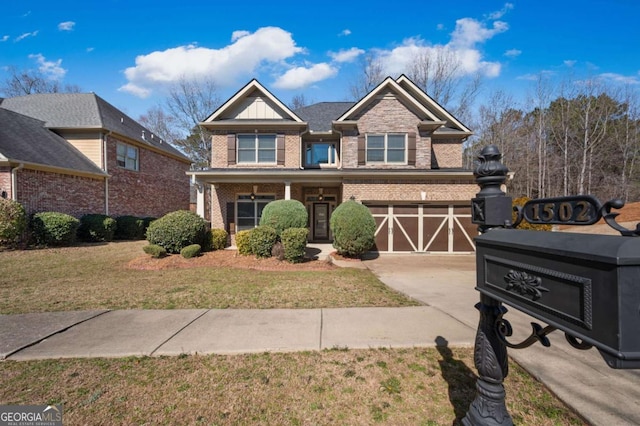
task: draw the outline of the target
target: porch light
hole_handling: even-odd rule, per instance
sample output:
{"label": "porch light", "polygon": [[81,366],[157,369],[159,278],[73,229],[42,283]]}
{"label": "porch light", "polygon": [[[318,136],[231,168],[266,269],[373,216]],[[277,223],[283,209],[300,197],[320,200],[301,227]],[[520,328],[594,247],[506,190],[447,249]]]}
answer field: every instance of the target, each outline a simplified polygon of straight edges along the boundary
{"label": "porch light", "polygon": [[319,192],[318,199],[319,201],[323,201],[323,188],[319,188]]}
{"label": "porch light", "polygon": [[319,194],[318,197],[318,201],[323,201],[323,194]]}
{"label": "porch light", "polygon": [[5,199],[6,199],[8,195],[6,191],[4,190],[2,190],[0,194],[1,197]]}
{"label": "porch light", "polygon": [[250,195],[250,198],[253,202],[256,198],[256,195],[253,191]]}

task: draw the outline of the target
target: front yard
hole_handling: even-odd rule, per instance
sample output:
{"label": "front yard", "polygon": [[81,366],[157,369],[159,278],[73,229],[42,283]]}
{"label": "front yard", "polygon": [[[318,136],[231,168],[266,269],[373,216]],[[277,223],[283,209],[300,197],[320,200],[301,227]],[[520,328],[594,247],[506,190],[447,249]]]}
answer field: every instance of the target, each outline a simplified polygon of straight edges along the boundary
{"label": "front yard", "polygon": [[315,261],[294,265],[272,259],[256,259],[252,257],[238,256],[232,251],[210,252],[199,258],[183,259],[178,255],[165,259],[152,259],[141,251],[145,241],[85,245],[77,247],[19,251],[0,251],[0,314],[97,309],[160,309],[227,308],[248,309],[410,306],[418,303],[386,287],[370,271],[335,267],[323,261]]}

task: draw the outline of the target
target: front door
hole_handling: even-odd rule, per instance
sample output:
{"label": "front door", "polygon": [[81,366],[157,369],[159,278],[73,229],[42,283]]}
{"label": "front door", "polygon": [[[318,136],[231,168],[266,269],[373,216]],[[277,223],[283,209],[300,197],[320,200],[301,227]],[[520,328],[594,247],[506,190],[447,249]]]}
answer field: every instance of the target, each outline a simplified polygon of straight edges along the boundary
{"label": "front door", "polygon": [[328,203],[313,203],[313,240],[325,240],[329,239]]}

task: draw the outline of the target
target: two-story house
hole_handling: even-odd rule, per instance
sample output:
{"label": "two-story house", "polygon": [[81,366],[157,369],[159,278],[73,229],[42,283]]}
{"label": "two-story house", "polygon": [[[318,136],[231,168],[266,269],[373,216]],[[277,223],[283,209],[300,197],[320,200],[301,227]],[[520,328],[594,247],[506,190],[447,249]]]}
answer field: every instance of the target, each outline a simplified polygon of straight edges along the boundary
{"label": "two-story house", "polygon": [[[306,205],[309,215],[310,242],[328,242],[332,239],[329,223],[332,212],[343,201],[353,199],[369,207],[377,222],[376,249],[381,252],[469,252],[474,250],[472,238],[476,229],[471,223],[469,201],[478,190],[472,172],[462,168],[462,143],[473,133],[404,75],[397,79],[387,78],[358,102],[323,102],[292,111],[256,80],[252,80],[222,105],[200,124],[212,133],[211,168],[188,172],[197,189],[197,213],[205,217],[205,209],[210,209],[212,227],[226,229],[232,237],[236,232],[258,226],[263,206],[275,199],[296,199]],[[211,198],[205,206],[206,186],[211,186]]]}
{"label": "two-story house", "polygon": [[94,93],[47,93],[0,99],[0,196],[13,199],[23,204],[28,213],[51,211],[67,213],[77,217],[90,213],[100,213],[114,216],[127,215],[159,217],[169,212],[189,208],[189,181],[185,173],[190,168],[191,160],[179,151]]}

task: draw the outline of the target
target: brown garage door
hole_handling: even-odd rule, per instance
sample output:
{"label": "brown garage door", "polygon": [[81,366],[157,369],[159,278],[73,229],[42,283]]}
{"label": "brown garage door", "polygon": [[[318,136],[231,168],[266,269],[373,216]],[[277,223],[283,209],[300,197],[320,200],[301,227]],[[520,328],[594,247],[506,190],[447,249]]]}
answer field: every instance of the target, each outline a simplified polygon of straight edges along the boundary
{"label": "brown garage door", "polygon": [[476,249],[473,242],[473,236],[477,231],[477,227],[471,223],[471,217],[470,206],[445,204],[440,205],[430,204],[393,205],[379,204],[370,204],[369,207],[376,221],[377,226],[376,235],[376,249],[380,252],[426,252],[439,253],[472,252]]}

